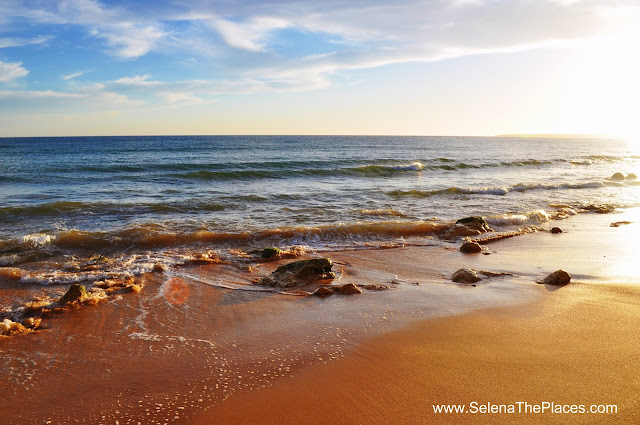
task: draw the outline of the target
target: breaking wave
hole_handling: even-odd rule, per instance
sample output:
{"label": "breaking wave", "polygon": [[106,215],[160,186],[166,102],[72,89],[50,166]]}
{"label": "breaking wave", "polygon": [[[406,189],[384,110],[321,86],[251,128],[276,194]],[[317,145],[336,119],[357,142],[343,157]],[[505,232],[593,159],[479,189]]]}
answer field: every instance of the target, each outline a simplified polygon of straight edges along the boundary
{"label": "breaking wave", "polygon": [[390,197],[404,197],[425,198],[434,196],[451,195],[472,195],[476,194],[485,195],[505,195],[511,192],[522,192],[536,190],[557,190],[578,189],[597,188],[604,187],[605,183],[601,181],[583,183],[521,183],[511,186],[481,187],[463,187],[455,186],[439,190],[398,190],[386,192]]}

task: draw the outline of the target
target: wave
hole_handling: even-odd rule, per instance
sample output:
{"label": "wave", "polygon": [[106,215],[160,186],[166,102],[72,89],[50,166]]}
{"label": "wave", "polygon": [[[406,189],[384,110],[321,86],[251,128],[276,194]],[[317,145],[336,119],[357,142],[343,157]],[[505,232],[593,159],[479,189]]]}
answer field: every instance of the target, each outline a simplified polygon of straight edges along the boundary
{"label": "wave", "polygon": [[414,161],[414,162],[402,164],[373,165],[363,166],[357,169],[367,173],[371,172],[374,173],[378,172],[397,171],[420,171],[424,169],[424,164],[418,161]]}
{"label": "wave", "polygon": [[[332,160],[243,162],[229,163],[201,163],[197,162],[145,164],[115,164],[109,163],[60,167],[56,165],[45,169],[52,181],[67,183],[70,178],[87,179],[87,175],[96,174],[95,178],[103,178],[99,175],[111,175],[113,179],[137,181],[151,179],[155,181],[159,179],[214,181],[270,179],[285,179],[293,176],[324,177],[338,176],[387,177],[391,175],[403,176],[407,173],[425,171],[454,171],[510,167],[542,167],[557,164],[569,163],[573,165],[588,165],[601,162],[609,163],[623,161],[635,158],[631,156],[590,155],[569,159],[561,158],[541,159],[533,158],[490,162],[458,161],[448,158],[426,158],[410,160],[391,159],[351,160],[336,162]],[[17,182],[40,181],[41,176],[22,172],[18,174],[0,174],[0,181]]]}
{"label": "wave", "polygon": [[15,255],[36,250],[48,249],[57,252],[81,252],[85,253],[104,252],[122,252],[134,249],[150,250],[193,245],[220,246],[224,247],[243,246],[268,243],[285,243],[289,245],[306,244],[320,241],[345,240],[375,237],[396,237],[434,234],[445,230],[451,224],[428,221],[381,221],[373,222],[342,223],[320,226],[284,227],[247,232],[218,232],[207,230],[201,230],[189,232],[174,232],[163,230],[161,226],[148,226],[131,228],[113,232],[92,232],[76,230],[68,230],[50,234],[40,234],[0,241],[0,252],[5,264],[11,263],[11,259],[18,263],[20,257]]}
{"label": "wave", "polygon": [[366,216],[383,216],[402,217],[406,217],[406,214],[403,213],[390,208],[381,208],[379,209],[362,209],[356,210],[353,212]]}
{"label": "wave", "polygon": [[136,214],[155,213],[169,213],[199,211],[199,210],[210,211],[220,211],[233,206],[232,204],[197,201],[189,201],[165,203],[142,203],[138,204],[130,203],[79,202],[73,201],[56,201],[42,204],[5,207],[0,207],[0,216],[12,216],[20,218],[28,217],[49,216],[58,216],[63,214],[79,212],[100,215]]}
{"label": "wave", "polygon": [[445,195],[461,195],[459,194],[471,195],[478,194],[503,196],[512,192],[522,192],[534,190],[554,190],[577,189],[598,188],[603,187],[607,184],[601,181],[596,182],[578,183],[521,183],[511,186],[479,187],[463,187],[455,186],[444,189],[436,190],[396,190],[387,192],[387,195],[396,198],[406,197],[423,198]]}

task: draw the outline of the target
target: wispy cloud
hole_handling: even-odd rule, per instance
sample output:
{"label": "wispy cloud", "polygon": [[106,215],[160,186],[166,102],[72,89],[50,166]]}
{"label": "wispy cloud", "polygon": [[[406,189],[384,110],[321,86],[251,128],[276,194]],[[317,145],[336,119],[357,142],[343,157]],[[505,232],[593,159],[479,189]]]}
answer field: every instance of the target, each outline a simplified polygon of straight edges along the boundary
{"label": "wispy cloud", "polygon": [[25,76],[29,74],[29,71],[22,67],[22,62],[6,62],[0,61],[0,82],[10,82],[17,79]]}
{"label": "wispy cloud", "polygon": [[273,17],[262,17],[258,16],[252,18],[245,22],[238,22],[222,19],[218,19],[211,21],[211,26],[216,29],[230,46],[251,51],[259,51],[264,50],[267,46],[266,42],[269,35],[273,30],[287,28],[292,24],[284,19]]}
{"label": "wispy cloud", "polygon": [[152,50],[158,42],[168,34],[162,30],[162,23],[149,21],[148,17],[132,15],[122,8],[118,7],[108,7],[96,0],[63,0],[53,3],[49,2],[45,3],[33,1],[18,2],[9,0],[9,4],[4,12],[5,16],[22,19],[37,24],[62,25],[77,25],[85,28],[89,34],[103,41],[109,52],[119,57],[128,59],[140,57]]}
{"label": "wispy cloud", "polygon": [[44,44],[53,39],[54,37],[50,35],[45,36],[43,35],[30,38],[0,38],[0,48],[17,47],[32,45]]}
{"label": "wispy cloud", "polygon": [[70,74],[64,75],[60,78],[65,81],[72,80],[83,75],[84,75],[91,71],[89,70],[84,70],[76,72]]}

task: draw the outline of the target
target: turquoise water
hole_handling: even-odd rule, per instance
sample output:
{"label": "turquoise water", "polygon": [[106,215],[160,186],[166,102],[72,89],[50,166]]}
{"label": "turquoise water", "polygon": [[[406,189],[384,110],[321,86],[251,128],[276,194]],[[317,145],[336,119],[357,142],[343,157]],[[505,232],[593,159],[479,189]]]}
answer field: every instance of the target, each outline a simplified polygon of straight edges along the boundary
{"label": "turquoise water", "polygon": [[52,257],[78,254],[112,255],[119,252],[142,252],[204,244],[213,249],[261,247],[266,244],[304,245],[313,249],[335,245],[343,246],[389,241],[401,242],[429,235],[463,216],[482,215],[499,231],[545,222],[549,214],[560,209],[576,211],[591,204],[607,204],[621,209],[640,205],[639,179],[611,180],[613,173],[637,174],[640,167],[640,153],[623,141],[608,140],[429,137],[171,136],[157,137],[0,138],[0,265],[13,266]]}

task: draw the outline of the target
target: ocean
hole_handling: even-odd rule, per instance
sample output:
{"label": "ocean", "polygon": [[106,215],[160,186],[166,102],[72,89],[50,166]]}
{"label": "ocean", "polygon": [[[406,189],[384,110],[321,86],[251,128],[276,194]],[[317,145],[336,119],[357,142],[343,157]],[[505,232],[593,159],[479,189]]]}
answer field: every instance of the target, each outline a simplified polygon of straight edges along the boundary
{"label": "ocean", "polygon": [[[319,251],[344,247],[441,243],[440,235],[462,216],[483,216],[496,231],[532,230],[548,221],[585,211],[623,209],[640,205],[640,181],[634,178],[640,166],[640,153],[625,141],[596,139],[562,139],[502,137],[228,136],[152,136],[140,137],[5,138],[0,140],[0,260],[5,275],[18,273],[23,283],[48,285],[142,274],[157,265],[172,266],[205,251],[228,256],[229,250],[249,250],[272,246]],[[98,258],[110,265],[97,271],[69,266]],[[623,179],[611,178],[621,172]]]}

